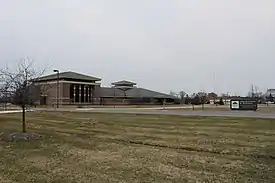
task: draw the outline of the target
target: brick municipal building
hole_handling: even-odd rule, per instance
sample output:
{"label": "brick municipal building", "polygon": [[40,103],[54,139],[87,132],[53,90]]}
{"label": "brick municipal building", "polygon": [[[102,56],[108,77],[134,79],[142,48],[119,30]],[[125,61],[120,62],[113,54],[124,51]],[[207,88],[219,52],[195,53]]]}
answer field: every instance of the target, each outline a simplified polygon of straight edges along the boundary
{"label": "brick municipal building", "polygon": [[153,104],[158,105],[164,102],[168,104],[171,103],[175,103],[176,97],[162,93],[142,88],[137,87],[136,83],[128,81],[120,81],[112,83],[112,87],[101,87],[100,78],[84,75],[79,73],[71,72],[64,72],[60,73],[40,77],[36,81],[36,85],[40,86],[40,88],[43,88],[40,93],[40,101],[37,102],[41,105],[47,105],[52,106],[59,105],[130,105]]}

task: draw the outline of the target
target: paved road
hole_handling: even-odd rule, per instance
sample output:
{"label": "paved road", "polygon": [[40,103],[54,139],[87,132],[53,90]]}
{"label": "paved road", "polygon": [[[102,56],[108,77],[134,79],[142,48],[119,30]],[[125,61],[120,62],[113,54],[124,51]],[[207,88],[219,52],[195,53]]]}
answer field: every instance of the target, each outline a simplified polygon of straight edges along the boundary
{"label": "paved road", "polygon": [[[275,114],[265,113],[256,112],[252,111],[167,111],[166,114],[176,115],[185,116],[208,116],[225,117],[245,117],[260,118],[264,118],[275,119]],[[161,112],[164,113],[166,112]]]}
{"label": "paved road", "polygon": [[[211,111],[209,110],[205,111],[197,110],[193,111],[187,110],[173,110],[173,108],[169,108],[169,110],[161,110],[161,108],[61,108],[57,109],[49,108],[38,108],[32,110],[41,111],[61,111],[82,112],[92,112],[113,113],[120,113],[141,114],[153,114],[168,115],[189,116],[202,116],[233,117],[245,117],[260,118],[264,118],[275,119],[275,113],[265,113],[250,111]],[[19,110],[13,110],[11,111],[0,111],[0,114],[13,113],[19,113],[23,111]]]}
{"label": "paved road", "polygon": [[149,110],[145,109],[117,108],[98,108],[82,109],[65,108],[61,109],[35,109],[38,110],[57,111],[61,111],[82,112],[92,112],[113,113],[119,113],[140,114],[153,114],[168,115],[189,116],[207,116],[226,117],[243,117],[262,118],[275,119],[275,113],[265,113],[250,111],[199,111],[173,110]]}

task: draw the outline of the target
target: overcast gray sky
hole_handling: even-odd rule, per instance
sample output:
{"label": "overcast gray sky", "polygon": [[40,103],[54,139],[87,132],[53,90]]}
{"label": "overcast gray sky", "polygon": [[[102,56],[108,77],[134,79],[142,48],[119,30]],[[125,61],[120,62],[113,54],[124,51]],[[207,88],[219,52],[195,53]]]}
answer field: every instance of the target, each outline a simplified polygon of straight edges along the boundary
{"label": "overcast gray sky", "polygon": [[102,78],[103,85],[108,86],[111,82],[123,79],[127,79],[137,82],[139,86],[165,92],[183,90],[190,93],[202,90],[210,92],[215,87],[217,92],[228,92],[240,94],[246,94],[253,83],[261,89],[275,88],[275,19],[275,0],[120,0],[49,0],[45,1],[31,0],[0,0],[0,64],[4,65],[9,61],[9,65],[14,64],[21,58],[27,56],[35,60],[40,67],[47,67],[49,73],[55,68],[65,71],[70,70],[83,73]]}

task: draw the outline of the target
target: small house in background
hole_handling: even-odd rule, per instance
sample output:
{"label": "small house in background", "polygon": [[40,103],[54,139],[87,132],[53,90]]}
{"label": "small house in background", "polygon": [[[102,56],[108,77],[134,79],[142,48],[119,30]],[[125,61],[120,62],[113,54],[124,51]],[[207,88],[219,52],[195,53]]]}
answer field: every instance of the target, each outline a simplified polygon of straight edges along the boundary
{"label": "small house in background", "polygon": [[70,72],[64,72],[41,77],[36,80],[36,85],[47,89],[40,90],[43,91],[40,95],[40,101],[36,101],[41,105],[85,105],[126,105],[153,104],[157,105],[165,103],[170,104],[174,103],[178,99],[174,96],[173,96],[143,88],[138,88],[136,83],[129,81],[125,81],[125,80],[112,83],[112,87],[101,87],[100,78],[95,77],[69,71]]}

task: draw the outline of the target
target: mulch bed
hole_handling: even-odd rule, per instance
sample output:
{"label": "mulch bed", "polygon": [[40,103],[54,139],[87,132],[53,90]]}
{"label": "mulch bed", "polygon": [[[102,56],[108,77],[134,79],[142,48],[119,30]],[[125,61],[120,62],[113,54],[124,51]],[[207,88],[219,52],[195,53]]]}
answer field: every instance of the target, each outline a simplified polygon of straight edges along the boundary
{"label": "mulch bed", "polygon": [[0,133],[0,140],[5,141],[11,142],[14,141],[27,141],[34,140],[38,139],[42,137],[43,136],[36,133],[18,133],[6,134]]}

